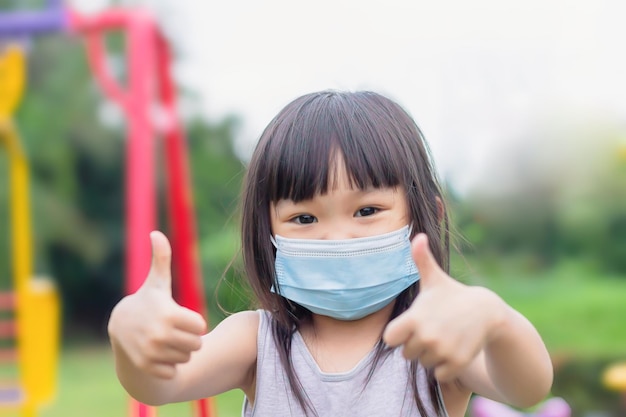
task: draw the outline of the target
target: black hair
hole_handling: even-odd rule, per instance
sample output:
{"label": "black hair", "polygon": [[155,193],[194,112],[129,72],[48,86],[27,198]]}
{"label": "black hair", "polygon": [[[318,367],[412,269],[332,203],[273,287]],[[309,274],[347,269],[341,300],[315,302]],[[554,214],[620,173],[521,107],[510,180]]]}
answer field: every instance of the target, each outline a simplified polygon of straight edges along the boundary
{"label": "black hair", "polygon": [[[298,202],[327,192],[332,185],[337,153],[341,155],[352,187],[365,188],[397,187],[405,192],[413,234],[424,233],[428,236],[431,250],[439,265],[447,271],[449,267],[449,230],[447,212],[427,145],[419,128],[406,111],[395,102],[377,93],[365,91],[357,92],[322,91],[305,95],[289,103],[270,123],[261,136],[250,161],[244,185],[242,204],[242,247],[245,272],[261,307],[273,315],[273,334],[293,391],[303,409],[314,413],[294,372],[290,357],[292,334],[305,322],[310,321],[311,314],[309,310],[274,293],[270,289],[276,285],[274,268],[275,250],[271,242],[270,205],[282,199],[289,199]],[[419,281],[398,295],[390,320],[409,308],[419,291]],[[413,395],[420,413],[427,415],[417,389],[417,362],[413,361],[410,368]],[[439,399],[437,383],[432,372],[427,371],[430,397]],[[381,358],[390,352],[381,341],[378,345],[370,376]],[[440,401],[434,401],[438,416],[444,411]]]}

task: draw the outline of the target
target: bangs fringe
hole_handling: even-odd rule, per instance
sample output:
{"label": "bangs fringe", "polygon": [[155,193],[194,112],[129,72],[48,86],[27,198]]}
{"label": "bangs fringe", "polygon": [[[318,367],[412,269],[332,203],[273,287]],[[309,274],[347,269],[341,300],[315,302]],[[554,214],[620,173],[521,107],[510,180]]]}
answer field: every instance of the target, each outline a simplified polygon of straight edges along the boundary
{"label": "bangs fringe", "polygon": [[325,194],[333,185],[340,165],[338,155],[343,161],[351,186],[359,189],[389,187],[405,184],[401,166],[405,166],[406,153],[402,149],[400,134],[396,126],[391,124],[389,115],[385,115],[365,102],[349,102],[341,95],[320,96],[303,104],[294,111],[283,115],[272,134],[273,138],[268,154],[276,157],[267,159],[268,187],[270,201],[289,199],[297,202],[312,198],[317,194]]}

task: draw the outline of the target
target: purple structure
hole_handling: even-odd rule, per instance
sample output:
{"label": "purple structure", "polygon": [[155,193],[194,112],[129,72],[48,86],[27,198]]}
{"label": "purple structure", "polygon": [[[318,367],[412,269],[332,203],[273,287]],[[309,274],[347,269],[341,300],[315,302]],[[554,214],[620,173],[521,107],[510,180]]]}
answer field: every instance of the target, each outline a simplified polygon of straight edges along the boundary
{"label": "purple structure", "polygon": [[54,32],[59,32],[65,30],[68,26],[68,16],[61,0],[47,0],[46,8],[42,10],[25,11],[21,11],[0,13],[0,38],[22,38]]}

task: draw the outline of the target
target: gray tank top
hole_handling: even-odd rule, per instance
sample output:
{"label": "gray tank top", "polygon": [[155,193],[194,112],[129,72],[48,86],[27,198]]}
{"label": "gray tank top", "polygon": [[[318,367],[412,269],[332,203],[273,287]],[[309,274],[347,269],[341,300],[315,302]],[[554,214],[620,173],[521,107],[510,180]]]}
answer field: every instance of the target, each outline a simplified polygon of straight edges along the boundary
{"label": "gray tank top", "polygon": [[[369,382],[366,382],[374,354],[374,349],[350,371],[342,373],[328,373],[322,372],[307,348],[299,332],[293,335],[291,355],[295,372],[304,388],[305,394],[319,417],[382,416],[435,417],[433,401],[441,401],[441,395],[438,390],[438,398],[430,398],[425,370],[420,367],[417,374],[419,395],[427,411],[427,416],[421,416],[416,406],[409,380],[409,362],[401,356],[401,349],[396,349],[379,363]],[[291,390],[286,374],[281,363],[271,330],[271,315],[265,311],[259,311],[260,317],[257,346],[258,346],[255,401],[253,405],[245,398],[242,413],[242,417],[304,417],[305,414]]]}

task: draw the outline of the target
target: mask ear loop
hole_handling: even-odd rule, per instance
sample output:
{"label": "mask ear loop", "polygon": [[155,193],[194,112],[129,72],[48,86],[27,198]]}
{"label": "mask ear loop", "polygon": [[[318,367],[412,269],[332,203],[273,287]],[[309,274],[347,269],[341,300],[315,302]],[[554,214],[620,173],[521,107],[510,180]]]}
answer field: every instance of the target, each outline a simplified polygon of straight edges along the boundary
{"label": "mask ear loop", "polygon": [[407,225],[408,229],[407,230],[407,238],[410,242],[414,236],[413,235],[413,223]]}
{"label": "mask ear loop", "polygon": [[[281,298],[286,301],[288,306],[287,311],[288,315],[298,324],[301,320],[296,316],[294,312],[297,308],[295,304],[290,300],[280,294],[279,283],[276,281],[273,283],[270,291],[273,292],[276,296]],[[270,240],[274,247],[278,250],[278,244],[275,238],[271,234]]]}

